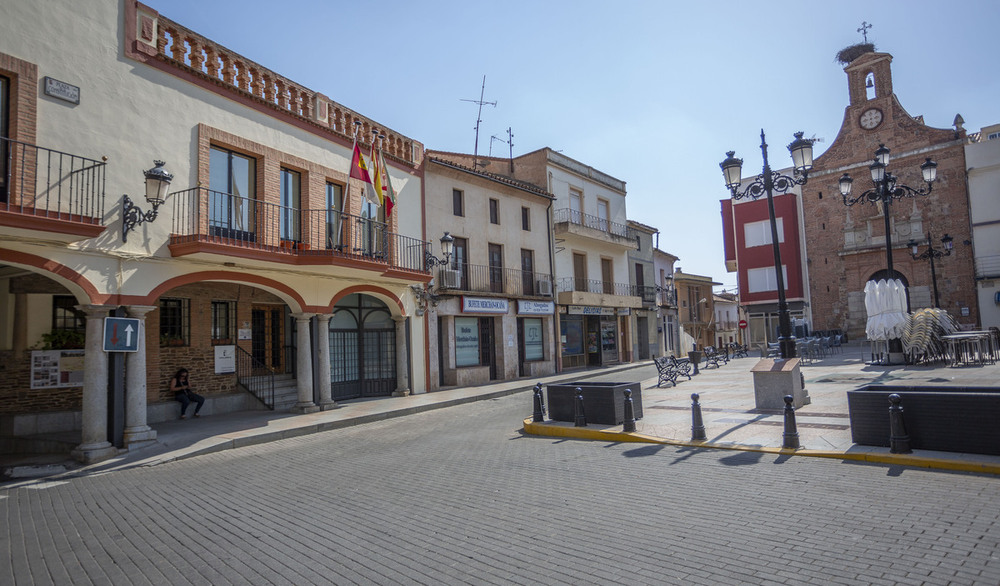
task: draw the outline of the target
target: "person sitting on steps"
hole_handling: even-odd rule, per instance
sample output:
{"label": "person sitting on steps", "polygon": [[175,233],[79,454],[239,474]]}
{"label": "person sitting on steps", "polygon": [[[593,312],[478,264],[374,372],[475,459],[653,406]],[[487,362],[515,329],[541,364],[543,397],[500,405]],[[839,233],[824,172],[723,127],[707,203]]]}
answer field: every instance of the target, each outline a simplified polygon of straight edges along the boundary
{"label": "person sitting on steps", "polygon": [[175,398],[182,404],[180,419],[186,419],[186,410],[191,402],[195,402],[196,406],[193,417],[200,417],[199,412],[205,401],[204,397],[193,392],[190,387],[188,370],[181,367],[170,381],[170,390],[175,393]]}

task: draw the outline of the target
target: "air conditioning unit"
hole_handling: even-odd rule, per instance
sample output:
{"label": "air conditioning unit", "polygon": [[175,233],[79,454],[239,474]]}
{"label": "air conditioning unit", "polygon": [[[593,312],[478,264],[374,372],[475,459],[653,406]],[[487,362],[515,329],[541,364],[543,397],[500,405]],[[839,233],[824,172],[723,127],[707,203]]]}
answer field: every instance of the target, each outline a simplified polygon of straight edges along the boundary
{"label": "air conditioning unit", "polygon": [[552,282],[548,280],[540,280],[536,282],[537,288],[537,294],[543,296],[552,296]]}
{"label": "air conditioning unit", "polygon": [[440,287],[443,289],[456,289],[460,288],[460,272],[456,270],[440,270]]}

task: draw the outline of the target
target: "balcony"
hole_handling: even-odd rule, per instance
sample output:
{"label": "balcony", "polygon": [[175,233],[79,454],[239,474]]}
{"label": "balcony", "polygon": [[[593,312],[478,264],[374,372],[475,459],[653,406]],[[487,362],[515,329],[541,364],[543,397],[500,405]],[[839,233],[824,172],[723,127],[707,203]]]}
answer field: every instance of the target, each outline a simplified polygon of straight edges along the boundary
{"label": "balcony", "polygon": [[573,234],[623,246],[628,249],[638,249],[638,237],[634,230],[625,225],[566,208],[553,210],[554,217],[555,234]]}
{"label": "balcony", "polygon": [[375,220],[327,209],[299,209],[198,187],[169,195],[174,205],[172,230],[169,247],[173,256],[198,255],[217,255],[225,257],[242,257],[286,264],[339,266],[380,272],[385,276],[428,280],[429,272],[425,266],[425,257],[429,242],[389,232],[386,224]]}
{"label": "balcony", "polygon": [[579,305],[632,308],[643,308],[643,300],[635,285],[598,280],[582,279],[568,277],[557,280],[557,302],[562,305]]}
{"label": "balcony", "polygon": [[104,231],[105,163],[79,156],[0,137],[0,225],[5,226],[8,234],[28,238],[39,237],[39,232],[46,232],[44,238],[69,243],[95,237]]}
{"label": "balcony", "polygon": [[541,297],[552,298],[551,275],[515,269],[506,269],[483,265],[463,264],[461,265],[439,269],[436,278],[438,288],[450,292],[465,292],[488,293],[506,297]]}
{"label": "balcony", "polygon": [[657,304],[661,306],[672,307],[677,307],[677,292],[673,289],[667,289],[665,290],[661,290],[658,294]]}

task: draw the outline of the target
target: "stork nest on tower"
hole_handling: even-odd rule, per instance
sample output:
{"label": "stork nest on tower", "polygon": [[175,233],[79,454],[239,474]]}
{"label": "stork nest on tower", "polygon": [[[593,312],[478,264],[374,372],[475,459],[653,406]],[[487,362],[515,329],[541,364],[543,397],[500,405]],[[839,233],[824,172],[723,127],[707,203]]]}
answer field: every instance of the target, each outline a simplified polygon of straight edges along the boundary
{"label": "stork nest on tower", "polygon": [[848,46],[837,53],[836,60],[843,65],[846,65],[852,62],[863,54],[875,52],[875,46],[871,43],[860,43],[854,45]]}

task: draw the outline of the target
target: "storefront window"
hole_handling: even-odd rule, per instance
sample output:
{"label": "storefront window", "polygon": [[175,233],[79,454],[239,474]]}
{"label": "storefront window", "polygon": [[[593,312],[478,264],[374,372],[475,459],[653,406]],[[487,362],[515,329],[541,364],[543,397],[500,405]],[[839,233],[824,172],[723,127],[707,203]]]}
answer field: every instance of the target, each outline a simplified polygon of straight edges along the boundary
{"label": "storefront window", "polygon": [[480,364],[479,329],[479,318],[475,317],[455,317],[455,340],[456,366],[460,367],[469,366],[476,366]]}
{"label": "storefront window", "polygon": [[542,318],[524,318],[523,322],[524,340],[524,359],[527,361],[536,361],[543,360],[543,339]]}
{"label": "storefront window", "polygon": [[560,322],[561,334],[562,354],[565,356],[580,355],[584,354],[584,350],[583,343],[584,339],[583,328],[583,320],[582,316],[564,316]]}

